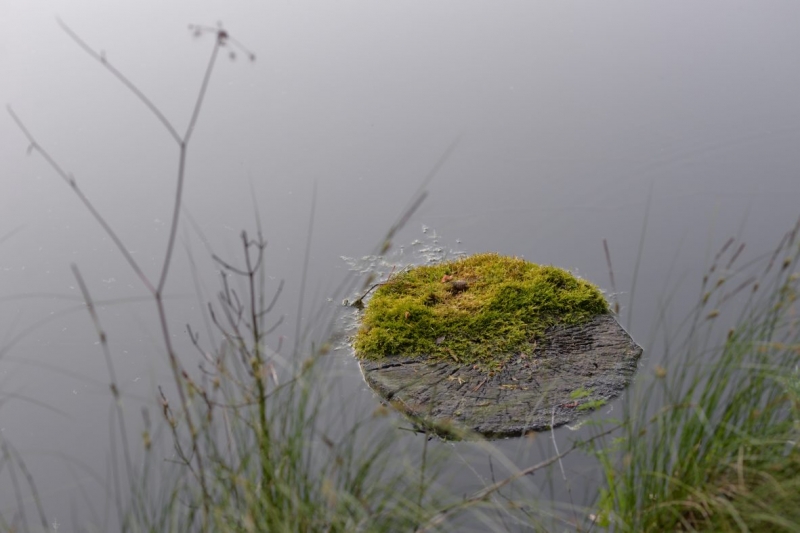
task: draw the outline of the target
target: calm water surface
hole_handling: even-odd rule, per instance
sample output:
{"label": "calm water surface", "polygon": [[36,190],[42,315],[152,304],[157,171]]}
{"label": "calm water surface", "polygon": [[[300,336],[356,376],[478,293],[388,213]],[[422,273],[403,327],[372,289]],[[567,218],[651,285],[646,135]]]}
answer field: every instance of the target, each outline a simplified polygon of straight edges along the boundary
{"label": "calm water surface", "polygon": [[[211,35],[193,38],[187,24],[222,24],[258,59],[220,57],[189,151],[185,205],[198,230],[183,217],[176,257],[167,287],[174,335],[188,366],[195,366],[183,325],[201,323],[198,310],[216,291],[216,271],[205,244],[224,257],[237,258],[239,230],[254,228],[256,206],[269,242],[267,268],[274,283],[287,282],[280,309],[288,318],[275,333],[292,346],[314,186],[318,191],[303,319],[322,306],[333,310],[342,296],[333,292],[351,268],[343,258],[370,254],[451,142],[461,141],[428,188],[430,195],[394,242],[413,260],[413,240],[436,241],[444,250],[494,251],[571,269],[611,291],[602,240],[609,241],[625,326],[648,350],[641,374],[661,360],[652,332],[661,315],[677,323],[696,300],[699,283],[715,251],[732,235],[748,243],[744,254],[751,259],[772,250],[800,213],[800,71],[797,3],[708,2],[701,4],[538,2],[329,2],[242,4],[223,2],[138,2],[122,7],[99,1],[39,2],[8,0],[0,4],[0,96],[81,185],[150,276],[156,277],[166,245],[178,148],[141,103],[67,37],[54,20],[58,16],[148,94],[180,132],[186,128],[213,41]],[[111,403],[104,360],[69,266],[77,264],[100,305],[131,421],[138,421],[141,405],[152,405],[157,385],[170,382],[152,303],[124,260],[68,187],[35,155],[27,158],[25,138],[5,113],[0,122],[0,433],[22,453],[38,485],[48,518],[69,531],[76,524],[102,520],[109,476]],[[456,493],[473,491],[490,475],[484,456],[466,444],[451,448]],[[342,400],[367,411],[376,405],[346,348],[330,360],[342,381]],[[552,444],[542,439],[502,441],[498,446],[522,467],[552,453]],[[574,501],[587,503],[593,493],[589,459],[575,457],[565,463]],[[17,504],[6,472],[0,474],[0,512],[11,516]],[[534,488],[564,498],[566,486],[559,476]],[[198,298],[188,256],[194,257],[202,289]],[[638,253],[642,252],[634,302],[630,296]],[[564,447],[576,434],[564,428],[556,434]],[[670,310],[662,315],[664,295],[671,296]]]}

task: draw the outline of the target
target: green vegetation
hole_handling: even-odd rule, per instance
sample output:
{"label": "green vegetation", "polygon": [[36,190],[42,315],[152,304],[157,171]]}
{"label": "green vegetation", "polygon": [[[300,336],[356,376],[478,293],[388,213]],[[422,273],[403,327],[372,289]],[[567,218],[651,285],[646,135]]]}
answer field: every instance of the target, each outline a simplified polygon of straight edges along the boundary
{"label": "green vegetation", "polygon": [[576,400],[584,398],[590,395],[592,391],[586,389],[580,388],[571,392],[569,396],[571,399]]}
{"label": "green vegetation", "polygon": [[[100,315],[76,266],[75,274],[107,361],[114,411],[109,478],[103,485],[111,493],[119,523],[76,524],[76,531],[282,531],[456,531],[467,522],[483,530],[739,531],[797,531],[800,527],[800,333],[796,303],[798,292],[796,228],[784,238],[759,278],[731,268],[742,247],[733,253],[725,268],[716,268],[730,242],[721,250],[699,288],[697,305],[686,324],[689,332],[667,331],[665,361],[628,400],[623,418],[591,439],[606,476],[595,507],[587,510],[568,503],[542,509],[541,488],[530,474],[559,464],[568,453],[589,447],[584,441],[559,452],[553,432],[554,455],[533,465],[516,465],[488,442],[479,443],[499,465],[471,495],[436,490],[437,472],[432,469],[428,438],[419,439],[419,455],[399,449],[398,430],[382,421],[388,411],[381,405],[371,415],[325,419],[320,410],[331,396],[324,386],[331,378],[324,364],[326,345],[284,358],[266,348],[275,316],[264,270],[264,239],[242,234],[243,256],[236,266],[215,257],[223,272],[222,287],[209,318],[212,342],[202,343],[196,331],[188,330],[202,363],[176,352],[162,297],[175,240],[171,239],[158,280],[150,279],[77,185],[12,113],[30,144],[70,186],[109,235],[153,297],[162,326],[162,350],[173,371],[173,382],[157,396],[161,422],[151,424],[147,411],[140,447],[126,430],[123,400]],[[497,356],[527,349],[546,328],[558,323],[575,324],[609,310],[598,288],[555,267],[534,265],[519,259],[486,254],[444,264],[416,268],[390,278],[371,299],[355,344],[362,358],[414,353],[488,366],[503,364]],[[21,455],[0,436],[0,472],[11,478],[17,510],[8,518],[0,516],[2,531],[46,531],[52,528]],[[714,330],[725,317],[724,302],[746,296],[745,312],[733,321],[729,332]],[[200,28],[216,37],[206,79],[211,74],[218,50],[230,44],[225,30]],[[183,138],[157,113],[185,153],[194,121]],[[383,251],[417,205],[418,199],[390,230]],[[36,514],[26,515],[23,488],[29,488]],[[181,197],[177,194],[170,235],[177,231]],[[733,291],[721,273],[744,278]],[[153,111],[154,105],[136,88],[133,93]],[[200,109],[207,80],[195,105],[195,118]],[[571,398],[578,400],[590,392],[579,388]],[[115,449],[115,435],[121,437],[121,450]],[[95,57],[110,69],[104,56]]]}
{"label": "green vegetation", "polygon": [[[187,131],[182,136],[157,107],[110,63],[61,22],[68,35],[123,84],[155,115],[179,147],[175,194],[167,247],[157,279],[147,273],[75,180],[37,140],[9,106],[8,111],[30,144],[29,151],[38,153],[78,197],[119,250],[152,299],[161,329],[162,352],[172,371],[172,381],[158,387],[157,402],[161,424],[152,424],[148,409],[144,409],[145,428],[138,443],[130,435],[123,405],[124,393],[114,370],[109,341],[89,288],[76,265],[73,270],[107,364],[115,418],[111,434],[111,478],[103,483],[110,492],[102,522],[83,517],[76,531],[229,532],[329,532],[413,530],[438,510],[429,490],[434,474],[426,445],[413,476],[403,468],[386,469],[396,441],[390,433],[365,435],[364,429],[386,414],[385,409],[359,417],[319,415],[331,376],[323,373],[322,363],[329,344],[307,347],[298,322],[295,348],[288,358],[269,348],[269,335],[283,319],[274,317],[273,309],[283,285],[268,287],[264,262],[265,243],[259,227],[256,237],[241,232],[242,258],[229,262],[213,255],[221,271],[221,288],[215,303],[209,304],[203,337],[189,326],[189,337],[200,355],[200,362],[178,350],[164,298],[180,217],[187,148],[220,50],[231,47],[248,53],[220,27],[191,27],[196,35],[210,34],[215,41]],[[7,502],[0,511],[0,531],[46,531],[51,529],[36,486],[19,454],[0,435],[0,473],[10,472],[17,509],[9,521],[3,515]],[[38,525],[30,523],[18,471],[27,483]],[[389,232],[386,243],[420,203],[416,201]],[[109,517],[112,506],[118,522]],[[121,451],[114,445],[119,435]]]}
{"label": "green vegetation", "polygon": [[[794,273],[798,257],[795,228],[776,250],[766,270],[778,270],[775,275],[748,278],[727,295],[721,291],[727,280],[712,266],[704,280],[698,304],[683,341],[646,381],[626,405],[622,434],[610,443],[597,442],[597,451],[605,470],[606,483],[599,500],[599,524],[623,531],[800,531],[800,333],[797,315],[798,276]],[[747,298],[746,308],[727,333],[715,334],[714,329],[724,309],[721,305],[737,293]]]}
{"label": "green vegetation", "polygon": [[519,258],[488,254],[479,255],[435,265],[416,267],[396,275],[377,289],[364,314],[362,327],[356,335],[354,346],[359,357],[374,359],[396,355],[412,356],[425,354],[433,359],[454,361],[465,364],[477,364],[488,369],[496,369],[515,353],[530,351],[547,328],[557,324],[577,324],[608,311],[608,306],[602,294],[596,286],[554,266],[539,266]]}
{"label": "green vegetation", "polygon": [[595,400],[585,402],[578,405],[577,409],[580,411],[588,411],[597,409],[607,404],[607,400],[603,399]]}

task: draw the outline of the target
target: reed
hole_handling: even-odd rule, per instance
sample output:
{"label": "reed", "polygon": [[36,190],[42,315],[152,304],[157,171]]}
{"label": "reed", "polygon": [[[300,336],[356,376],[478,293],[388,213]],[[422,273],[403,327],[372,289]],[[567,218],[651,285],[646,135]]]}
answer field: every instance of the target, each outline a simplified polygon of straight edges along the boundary
{"label": "reed", "polygon": [[[796,314],[798,249],[797,240],[798,225],[784,236],[772,254],[734,271],[734,266],[745,245],[729,240],[716,255],[702,282],[697,305],[683,325],[683,332],[665,332],[666,356],[626,405],[623,433],[595,450],[604,466],[605,482],[599,501],[598,524],[622,531],[796,531],[800,524],[800,454],[797,444],[800,431],[800,399],[797,388],[800,377],[800,338]],[[745,302],[726,334],[715,324],[726,317],[726,307],[737,297]]]}

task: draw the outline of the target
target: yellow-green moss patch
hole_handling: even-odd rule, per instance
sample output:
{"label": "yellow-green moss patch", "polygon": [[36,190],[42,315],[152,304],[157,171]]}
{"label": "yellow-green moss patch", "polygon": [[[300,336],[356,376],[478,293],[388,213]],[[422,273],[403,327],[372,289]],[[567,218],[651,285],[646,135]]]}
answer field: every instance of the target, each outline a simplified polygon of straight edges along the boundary
{"label": "yellow-green moss patch", "polygon": [[570,325],[586,322],[594,316],[608,312],[607,302],[596,286],[560,268],[533,264],[522,259],[491,254],[480,254],[446,263],[416,267],[395,276],[377,289],[366,309],[354,343],[357,356],[366,359],[381,359],[388,356],[427,356],[434,360],[447,360],[465,364],[477,364],[488,369],[497,368],[511,356],[528,353],[548,327],[559,324]]}

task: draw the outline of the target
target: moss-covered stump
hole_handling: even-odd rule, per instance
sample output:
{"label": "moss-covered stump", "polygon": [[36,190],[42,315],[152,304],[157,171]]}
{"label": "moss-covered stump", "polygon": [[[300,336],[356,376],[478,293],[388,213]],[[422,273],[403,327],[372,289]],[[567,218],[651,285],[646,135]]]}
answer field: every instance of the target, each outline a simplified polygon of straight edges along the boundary
{"label": "moss-covered stump", "polygon": [[611,315],[602,293],[593,285],[560,268],[532,264],[521,259],[489,254],[482,254],[451,262],[414,268],[395,276],[377,290],[367,307],[353,344],[367,383],[384,398],[413,419],[415,423],[441,433],[458,427],[494,437],[511,436],[564,424],[618,396],[632,378],[642,351]]}

